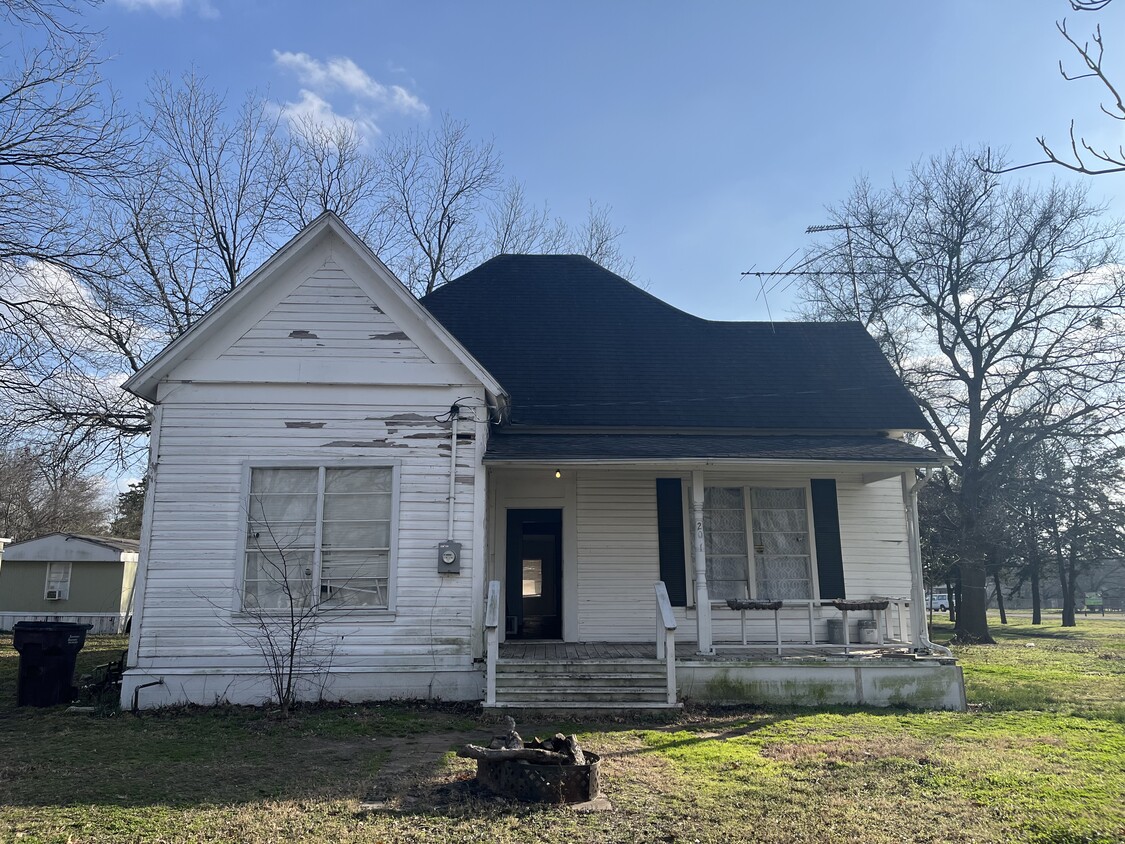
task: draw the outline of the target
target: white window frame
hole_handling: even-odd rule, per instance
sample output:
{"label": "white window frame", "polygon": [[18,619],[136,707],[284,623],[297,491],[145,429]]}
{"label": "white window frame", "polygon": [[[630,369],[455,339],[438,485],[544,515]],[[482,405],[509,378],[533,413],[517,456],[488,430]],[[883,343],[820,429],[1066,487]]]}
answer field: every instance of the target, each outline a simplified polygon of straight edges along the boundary
{"label": "white window frame", "polygon": [[[47,563],[45,577],[44,592],[43,596],[44,600],[48,600],[47,596],[48,592],[55,588],[60,594],[58,598],[53,600],[68,600],[72,574],[72,563],[69,561],[52,561]],[[53,567],[60,567],[66,576],[58,580],[56,586],[52,587],[52,571]]]}
{"label": "white window frame", "polygon": [[[251,483],[251,470],[256,468],[331,469],[366,468],[389,468],[392,472],[392,488],[387,589],[387,607],[346,606],[319,606],[314,611],[323,616],[362,614],[366,616],[394,617],[397,600],[397,576],[399,560],[400,488],[401,464],[400,460],[349,458],[334,460],[296,458],[292,459],[257,459],[244,461],[242,465],[235,582],[232,610],[233,614],[262,613],[266,610],[245,607],[244,599],[247,541]],[[313,568],[313,590],[318,595],[321,561],[322,499],[318,503]]]}
{"label": "white window frame", "polygon": [[[759,599],[756,580],[757,566],[757,556],[754,539],[751,490],[756,489],[800,489],[804,490],[806,524],[809,545],[810,599],[797,599],[820,602],[819,583],[811,498],[811,480],[799,482],[774,482],[756,481],[752,483],[739,482],[735,480],[725,481],[720,478],[708,478],[704,484],[705,488],[738,488],[742,489],[747,548],[747,593],[752,601]],[[713,600],[713,604],[719,606],[727,606],[723,600]]]}

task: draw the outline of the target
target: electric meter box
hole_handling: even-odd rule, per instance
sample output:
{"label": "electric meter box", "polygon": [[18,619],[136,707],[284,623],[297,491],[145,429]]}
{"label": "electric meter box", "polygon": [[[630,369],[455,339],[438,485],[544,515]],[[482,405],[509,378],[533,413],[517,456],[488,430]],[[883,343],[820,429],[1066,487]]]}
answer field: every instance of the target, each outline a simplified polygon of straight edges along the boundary
{"label": "electric meter box", "polygon": [[439,573],[460,573],[462,543],[448,540],[438,544],[438,569]]}

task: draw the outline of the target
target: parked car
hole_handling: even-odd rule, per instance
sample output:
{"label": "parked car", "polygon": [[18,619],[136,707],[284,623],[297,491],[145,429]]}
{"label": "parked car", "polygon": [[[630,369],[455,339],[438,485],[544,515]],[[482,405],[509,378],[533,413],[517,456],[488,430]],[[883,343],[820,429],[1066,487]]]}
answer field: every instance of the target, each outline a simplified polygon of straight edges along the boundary
{"label": "parked car", "polygon": [[943,593],[928,595],[928,610],[944,612],[949,609],[950,603],[948,595]]}

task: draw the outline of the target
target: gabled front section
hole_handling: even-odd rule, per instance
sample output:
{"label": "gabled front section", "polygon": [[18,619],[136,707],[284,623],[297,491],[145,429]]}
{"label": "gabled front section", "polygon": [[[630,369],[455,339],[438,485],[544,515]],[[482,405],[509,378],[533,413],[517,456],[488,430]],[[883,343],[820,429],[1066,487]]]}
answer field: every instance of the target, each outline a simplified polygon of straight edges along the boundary
{"label": "gabled front section", "polygon": [[339,221],[328,215],[312,225],[126,385],[154,403],[141,573],[122,701],[144,707],[185,701],[257,703],[276,697],[276,664],[292,634],[298,635],[293,693],[300,698],[480,697],[480,601],[484,586],[484,448],[503,391]]}
{"label": "gabled front section", "polygon": [[145,707],[185,701],[258,703],[279,696],[276,643],[297,630],[292,691],[296,697],[357,700],[411,697],[481,700],[492,706],[667,707],[686,699],[964,706],[960,671],[925,639],[914,503],[920,473],[941,464],[935,455],[905,443],[903,433],[925,427],[916,407],[862,328],[848,325],[709,323],[673,309],[585,259],[572,256],[501,256],[418,302],[335,217],[316,221],[125,386],[154,403],[149,488],[124,701]]}

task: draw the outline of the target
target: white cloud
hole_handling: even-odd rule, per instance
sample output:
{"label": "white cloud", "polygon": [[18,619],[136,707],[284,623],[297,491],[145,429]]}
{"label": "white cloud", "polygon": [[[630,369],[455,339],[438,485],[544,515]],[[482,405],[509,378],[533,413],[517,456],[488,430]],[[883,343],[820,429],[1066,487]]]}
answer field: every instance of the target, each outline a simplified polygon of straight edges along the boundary
{"label": "white cloud", "polygon": [[325,61],[320,61],[303,52],[286,52],[274,50],[275,65],[283,69],[294,73],[300,83],[318,94],[326,94],[336,90],[341,90],[358,98],[400,113],[420,115],[428,113],[428,107],[417,97],[398,85],[384,85],[373,78],[349,57],[335,57]]}
{"label": "white cloud", "polygon": [[281,104],[280,113],[290,124],[303,124],[308,122],[326,126],[349,125],[361,138],[369,139],[381,133],[372,116],[365,114],[358,110],[349,117],[336,113],[331,103],[311,90],[301,89],[297,102],[286,102]]}
{"label": "white cloud", "polygon": [[216,19],[220,17],[219,11],[210,0],[115,0],[116,4],[129,11],[138,12],[150,11],[166,17],[179,17],[185,9],[193,9],[201,18],[210,19]]}
{"label": "white cloud", "polygon": [[349,57],[333,57],[323,61],[302,52],[273,50],[275,67],[295,76],[301,86],[297,100],[282,103],[280,109],[282,116],[292,123],[309,121],[329,126],[348,125],[362,137],[369,140],[380,133],[379,122],[384,115],[393,114],[417,117],[426,115],[430,108],[402,85],[382,84]]}

